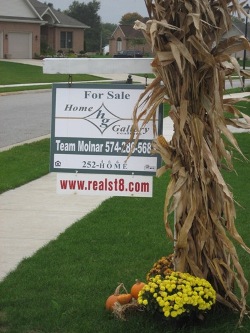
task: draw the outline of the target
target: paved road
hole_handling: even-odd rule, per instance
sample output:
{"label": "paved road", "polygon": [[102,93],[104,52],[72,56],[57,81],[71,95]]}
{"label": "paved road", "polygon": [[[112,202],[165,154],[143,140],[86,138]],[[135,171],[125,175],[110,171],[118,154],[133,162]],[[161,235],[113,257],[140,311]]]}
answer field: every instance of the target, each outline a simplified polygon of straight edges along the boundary
{"label": "paved road", "polygon": [[[239,79],[235,79],[234,78],[233,83],[232,87],[231,84],[229,80],[226,80],[225,83],[225,89],[229,89],[234,88],[242,87],[241,82]],[[250,86],[250,79],[245,79],[245,87],[246,87]]]}
{"label": "paved road", "polygon": [[0,96],[0,148],[8,146],[29,140],[42,136],[50,134],[51,120],[51,91],[41,91],[37,92],[6,95]]}
{"label": "paved road", "polygon": [[[4,147],[30,140],[50,134],[51,124],[52,94],[50,90],[39,90],[41,91],[1,95],[0,98],[0,150]],[[240,86],[240,80],[233,80],[233,88]],[[231,88],[230,83],[226,80],[226,89]],[[246,85],[250,85],[250,80],[246,80]]]}

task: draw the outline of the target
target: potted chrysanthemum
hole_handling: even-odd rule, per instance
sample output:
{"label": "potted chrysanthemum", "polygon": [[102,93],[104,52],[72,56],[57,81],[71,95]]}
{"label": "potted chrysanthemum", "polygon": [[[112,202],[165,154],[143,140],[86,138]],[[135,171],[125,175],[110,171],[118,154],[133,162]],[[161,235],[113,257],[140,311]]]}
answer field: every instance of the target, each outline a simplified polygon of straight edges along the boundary
{"label": "potted chrysanthemum", "polygon": [[176,272],[172,271],[172,272],[163,277],[161,274],[150,278],[148,282],[139,293],[138,304],[145,308],[147,310],[153,313],[159,312],[166,318],[182,318],[185,316],[190,316],[195,315],[199,317],[203,316],[206,312],[210,310],[215,303],[216,299],[216,292],[207,280],[193,276],[187,273]]}

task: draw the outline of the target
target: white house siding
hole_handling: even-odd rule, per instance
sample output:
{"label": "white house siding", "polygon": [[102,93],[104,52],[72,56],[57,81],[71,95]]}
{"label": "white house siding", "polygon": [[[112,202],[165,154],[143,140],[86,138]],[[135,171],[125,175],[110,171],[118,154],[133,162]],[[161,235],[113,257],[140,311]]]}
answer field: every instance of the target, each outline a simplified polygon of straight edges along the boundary
{"label": "white house siding", "polygon": [[12,16],[27,18],[37,18],[36,14],[35,13],[30,6],[27,0],[1,0],[0,7],[0,16]]}

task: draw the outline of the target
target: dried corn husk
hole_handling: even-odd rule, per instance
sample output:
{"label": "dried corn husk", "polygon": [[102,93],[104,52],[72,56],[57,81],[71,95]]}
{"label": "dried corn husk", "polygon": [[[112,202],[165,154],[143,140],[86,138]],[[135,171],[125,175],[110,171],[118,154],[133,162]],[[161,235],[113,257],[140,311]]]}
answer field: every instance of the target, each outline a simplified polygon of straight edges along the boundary
{"label": "dried corn husk", "polygon": [[[233,105],[236,101],[232,99],[223,100],[223,93],[225,89],[225,77],[235,71],[240,75],[250,75],[245,71],[241,71],[235,58],[230,54],[242,49],[250,49],[249,43],[244,36],[233,37],[222,39],[223,34],[229,30],[232,24],[230,16],[234,13],[247,15],[237,0],[197,1],[187,0],[183,1],[173,0],[145,0],[150,19],[146,24],[137,21],[134,29],[140,29],[151,44],[155,55],[152,67],[156,77],[141,96],[134,110],[134,131],[131,135],[131,140],[138,129],[142,114],[145,119],[143,125],[155,116],[155,112],[159,104],[167,99],[171,106],[170,116],[174,124],[174,135],[169,143],[158,136],[153,142],[153,152],[161,155],[165,164],[159,171],[157,175],[164,173],[167,169],[171,169],[171,178],[167,188],[165,201],[164,216],[167,235],[175,241],[174,268],[178,271],[188,272],[208,280],[212,283],[218,294],[218,300],[230,308],[240,312],[240,321],[247,312],[246,299],[248,284],[238,258],[233,242],[234,239],[250,254],[250,250],[245,244],[235,227],[234,223],[236,216],[233,196],[223,178],[220,171],[224,164],[229,170],[233,169],[232,156],[222,138],[222,133],[238,152],[241,152],[237,142],[226,126],[228,122],[239,127],[250,128],[250,118],[238,111]],[[168,216],[175,211],[175,224],[173,233]],[[223,112],[230,112],[236,116],[235,120],[226,121]],[[239,286],[240,298],[234,292],[234,285]],[[144,110],[139,114],[137,108],[144,102]],[[238,117],[244,117],[245,122],[239,121]],[[139,137],[135,136],[135,144]]]}
{"label": "dried corn husk", "polygon": [[132,300],[130,303],[121,305],[119,302],[115,302],[113,307],[113,311],[112,312],[115,317],[120,320],[126,321],[127,315],[132,312],[137,311],[143,311],[143,307],[138,304],[137,300],[133,299]]}

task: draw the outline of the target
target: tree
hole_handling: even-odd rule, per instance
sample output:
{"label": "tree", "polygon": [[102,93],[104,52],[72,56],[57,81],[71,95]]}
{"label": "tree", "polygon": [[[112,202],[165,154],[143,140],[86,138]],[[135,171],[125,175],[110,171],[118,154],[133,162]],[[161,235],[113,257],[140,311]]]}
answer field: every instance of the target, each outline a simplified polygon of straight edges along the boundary
{"label": "tree", "polygon": [[124,14],[121,19],[119,23],[120,24],[132,25],[134,24],[136,20],[138,20],[142,21],[143,19],[143,17],[139,14],[136,12],[131,12]]}
{"label": "tree", "polygon": [[137,46],[141,46],[146,44],[146,41],[144,37],[142,35],[142,38],[135,38],[130,40],[129,43],[133,48],[134,49],[136,49]]}
{"label": "tree", "polygon": [[102,23],[101,25],[102,41],[102,47],[109,44],[109,40],[116,27],[116,24],[108,23]]}
{"label": "tree", "polygon": [[101,19],[98,13],[100,6],[100,1],[93,0],[85,4],[78,1],[74,1],[69,7],[69,9],[65,11],[65,14],[85,24],[91,28],[85,30],[85,51],[96,52],[100,50],[101,36]]}

